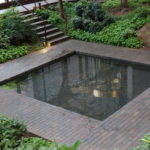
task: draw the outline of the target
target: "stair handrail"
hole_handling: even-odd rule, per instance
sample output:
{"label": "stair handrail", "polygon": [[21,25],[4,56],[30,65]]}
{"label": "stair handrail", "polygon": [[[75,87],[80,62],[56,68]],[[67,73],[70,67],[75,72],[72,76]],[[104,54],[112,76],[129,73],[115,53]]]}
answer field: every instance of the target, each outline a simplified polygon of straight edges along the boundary
{"label": "stair handrail", "polygon": [[44,18],[38,15],[32,11],[30,10],[17,0],[12,0],[12,2],[16,2],[16,5],[17,3],[20,7],[21,6],[26,10],[32,14],[34,14],[32,15],[38,17],[42,22],[43,20],[44,28],[44,33],[45,31],[44,37],[44,41],[45,43],[43,44],[47,45],[47,32],[45,20],[43,19]]}
{"label": "stair handrail", "polygon": [[44,0],[44,2],[48,5],[50,4],[46,1],[48,0]]}

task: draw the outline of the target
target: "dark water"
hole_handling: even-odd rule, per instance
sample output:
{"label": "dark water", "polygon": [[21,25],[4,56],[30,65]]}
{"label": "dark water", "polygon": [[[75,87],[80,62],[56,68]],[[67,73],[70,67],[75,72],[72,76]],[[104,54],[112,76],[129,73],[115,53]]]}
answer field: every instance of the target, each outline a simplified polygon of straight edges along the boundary
{"label": "dark water", "polygon": [[[45,102],[65,108],[69,110],[77,112],[100,120],[103,120],[112,114],[119,109],[133,98],[142,92],[150,86],[150,70],[146,68],[139,67],[135,67],[125,64],[121,64],[115,61],[107,60],[88,56],[77,55],[66,58],[61,61],[43,68],[20,79],[19,79],[7,84],[19,93],[32,97]],[[7,87],[7,85],[4,86]]]}

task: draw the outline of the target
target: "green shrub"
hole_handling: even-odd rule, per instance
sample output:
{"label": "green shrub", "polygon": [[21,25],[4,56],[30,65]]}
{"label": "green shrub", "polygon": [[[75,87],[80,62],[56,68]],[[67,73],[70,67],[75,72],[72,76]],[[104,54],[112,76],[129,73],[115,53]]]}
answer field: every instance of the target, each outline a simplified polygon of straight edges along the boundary
{"label": "green shrub", "polygon": [[14,148],[14,147],[18,146],[19,142],[19,141],[24,133],[26,132],[26,127],[19,122],[11,119],[9,119],[1,115],[0,116],[0,149],[5,150],[6,150],[10,148]]}
{"label": "green shrub", "polygon": [[56,11],[59,9],[59,4],[57,3],[58,4],[51,5],[47,8],[49,9],[47,10]]}
{"label": "green shrub", "polygon": [[4,34],[4,33],[1,29],[0,34],[0,48],[8,48],[10,45],[10,41],[8,36]]}
{"label": "green shrub", "polygon": [[107,26],[113,23],[114,23],[114,18],[108,15],[105,15],[103,22],[102,21],[103,26],[101,27]]}
{"label": "green shrub", "polygon": [[150,150],[150,133],[149,133],[145,135],[144,138],[141,139],[141,141],[142,143],[134,149],[132,150]]}
{"label": "green shrub", "polygon": [[150,16],[150,8],[148,7],[141,7],[137,9],[136,9],[135,13],[137,14],[137,17],[142,18],[144,17],[145,19],[149,14]]}
{"label": "green shrub", "polygon": [[88,6],[87,5],[89,2],[86,0],[79,0],[79,1],[75,3],[73,7],[75,8],[80,5]]}
{"label": "green shrub", "polygon": [[105,11],[104,11],[99,3],[93,3],[90,2],[85,5],[81,4],[80,4],[75,7],[75,12],[77,17],[74,17],[72,22],[74,29],[81,29],[85,31],[92,32],[90,33],[95,33],[99,31],[105,26],[110,24],[114,22],[114,19],[107,14],[107,16]]}
{"label": "green shrub", "polygon": [[6,62],[6,61],[21,57],[22,56],[27,54],[28,52],[28,47],[26,46],[16,46],[18,47],[14,46],[11,46],[7,49],[0,49],[0,63]]}
{"label": "green shrub", "polygon": [[75,4],[74,3],[65,1],[63,4],[64,6],[65,15],[66,13],[68,17],[74,16],[75,15],[74,6]]}
{"label": "green shrub", "polygon": [[23,137],[23,136],[26,132],[27,131],[25,126],[21,123],[17,121],[7,118],[1,115],[0,116],[0,150],[77,150],[79,146],[80,142],[78,140],[73,146],[69,146],[64,144],[57,144],[56,142],[52,142],[45,140],[41,138],[33,137]]}
{"label": "green shrub", "polygon": [[48,19],[48,22],[55,25],[56,24],[58,24],[64,22],[64,21],[60,15],[57,11],[50,11],[51,13],[49,14],[51,14]]}
{"label": "green shrub", "polygon": [[[80,30],[72,31],[69,32],[69,35],[73,38],[85,41],[100,43],[108,44],[110,45],[123,46],[133,48],[138,48],[142,46],[142,42],[138,38],[133,36],[131,38],[129,35],[131,35],[130,33],[126,34],[124,32],[125,28],[123,26],[123,22],[122,25],[121,23],[122,27],[120,27],[120,24],[116,23],[111,26],[112,27],[105,28],[102,31],[95,34],[91,34],[91,33]],[[125,34],[126,36],[128,35],[129,37],[127,38],[125,38]],[[117,27],[119,26],[120,28]],[[128,27],[127,25],[126,27]]]}
{"label": "green shrub", "polygon": [[[83,22],[81,17],[76,17],[72,20],[73,28],[77,29],[75,28],[79,28],[82,29],[83,27]],[[85,21],[86,21],[86,20],[85,19]]]}
{"label": "green shrub", "polygon": [[131,37],[136,36],[136,34],[135,30],[131,28],[128,28],[124,30],[122,34],[123,38],[127,38]]}
{"label": "green shrub", "polygon": [[[121,4],[121,0],[105,0],[102,6],[104,6],[102,7],[106,9],[115,8],[120,8]],[[142,4],[146,3],[150,3],[150,0],[128,0],[128,6],[131,8],[137,8],[142,6]]]}
{"label": "green shrub", "polygon": [[46,18],[47,20],[50,15],[50,10],[43,8],[41,9],[37,9],[36,12],[39,16],[42,16],[45,20]]}
{"label": "green shrub", "polygon": [[76,5],[75,11],[76,15],[82,17],[84,13],[86,6],[82,5],[78,5],[77,7]]}
{"label": "green shrub", "polygon": [[8,90],[15,90],[16,88],[16,81],[13,81],[9,82],[3,85],[0,85],[0,89],[1,88]]}
{"label": "green shrub", "polygon": [[32,138],[33,137],[29,138],[23,138],[19,147],[18,147],[14,150],[77,150],[80,143],[78,141],[72,146],[65,145],[61,144],[58,144],[54,142],[50,142],[41,138],[34,138],[36,137]]}
{"label": "green shrub", "polygon": [[95,42],[99,43],[101,41],[98,40],[96,35],[92,33],[81,30],[77,30],[71,29],[68,31],[68,35],[73,38],[75,39],[91,42]]}
{"label": "green shrub", "polygon": [[97,35],[99,39],[102,43],[109,44],[113,45],[122,46],[133,48],[140,48],[142,44],[142,43],[135,35],[135,31],[133,27],[132,29],[132,25],[130,20],[127,19],[123,21],[117,21],[116,23],[112,24],[109,26],[105,28],[100,32]]}
{"label": "green shrub", "polygon": [[93,33],[95,33],[99,31],[103,28],[103,25],[99,22],[92,22],[91,21],[90,26],[87,31]]}
{"label": "green shrub", "polygon": [[107,9],[112,8],[119,8],[121,4],[121,0],[107,0],[103,3],[102,7],[103,5],[103,8]]}
{"label": "green shrub", "polygon": [[13,9],[11,9],[5,13],[0,15],[0,30],[3,30],[4,34],[9,37],[10,43],[15,45],[19,45],[23,43],[31,42],[35,39],[36,35],[34,31],[32,30],[32,26],[28,23],[23,21],[23,18],[19,15],[20,14]]}
{"label": "green shrub", "polygon": [[[121,16],[115,17],[115,23],[113,18],[103,9],[105,4],[105,1],[102,9],[101,5],[94,2],[93,3],[83,0],[81,0],[74,4],[74,3],[69,4],[71,3],[66,2],[65,11],[71,12],[69,15],[68,20],[68,35],[73,38],[85,41],[92,42],[108,44],[119,46],[123,46],[131,48],[138,48],[142,47],[143,43],[137,36],[135,31],[143,27],[146,23],[150,22],[150,8],[145,6],[144,7],[140,7],[129,13],[125,15]],[[52,21],[60,30],[66,31],[65,29],[65,25],[63,20],[55,21],[57,17],[58,13],[59,12],[54,11],[57,13],[56,18],[54,15],[54,22]],[[137,0],[139,4],[143,3],[143,1],[148,1],[146,0]],[[115,5],[116,1],[121,2],[117,0],[113,1]],[[66,7],[68,6],[69,8]],[[52,19],[53,21],[53,16]]]}
{"label": "green shrub", "polygon": [[[85,31],[81,30],[75,30],[71,29],[69,32],[69,35],[73,38],[81,40],[85,40],[85,41],[101,43],[119,46],[123,46],[131,48],[138,48],[142,47],[143,43],[136,35],[136,30],[137,30],[142,27],[142,26],[148,22],[150,22],[150,9],[146,7],[142,7],[137,9],[131,13],[121,17],[118,17],[116,22],[109,25],[105,27],[99,32],[95,33],[97,34],[92,34],[88,32],[84,32],[89,30],[86,30],[88,29],[84,28]],[[90,26],[91,22],[88,20],[87,19],[85,26],[86,27]],[[93,24],[93,29],[94,29],[98,26],[94,25]]]}

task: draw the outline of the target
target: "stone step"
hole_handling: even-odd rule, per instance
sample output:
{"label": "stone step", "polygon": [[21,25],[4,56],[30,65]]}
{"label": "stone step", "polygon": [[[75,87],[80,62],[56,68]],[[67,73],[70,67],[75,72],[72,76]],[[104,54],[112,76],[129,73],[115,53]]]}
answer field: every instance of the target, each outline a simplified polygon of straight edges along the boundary
{"label": "stone step", "polygon": [[31,25],[36,26],[40,26],[45,24],[46,26],[48,24],[46,20],[39,20],[37,21],[33,21],[35,22],[31,23]]}
{"label": "stone step", "polygon": [[[58,32],[57,32],[50,34],[46,37],[48,41],[51,40],[56,39],[54,38],[58,38],[65,35],[64,34],[64,33],[60,31]],[[45,38],[43,35],[42,39],[46,39]]]}
{"label": "stone step", "polygon": [[34,26],[34,29],[38,36],[43,39],[44,42],[45,38],[45,28],[46,30],[46,37],[49,45],[54,45],[61,42],[65,41],[69,39],[69,37],[65,35],[64,34],[63,32],[59,31],[59,29],[54,27],[52,24],[48,24],[47,20],[45,20],[31,13],[24,13],[26,14],[21,14],[24,19],[25,23],[27,21],[29,21],[32,26]]}
{"label": "stone step", "polygon": [[63,42],[70,39],[68,36],[64,35],[65,36],[62,36],[58,38],[48,41],[50,44],[51,45],[55,45],[59,43]]}
{"label": "stone step", "polygon": [[44,31],[44,27],[46,30],[53,28],[53,25],[49,24],[44,25],[46,26],[43,25],[39,26],[35,29],[37,31],[35,32],[40,32]]}
{"label": "stone step", "polygon": [[22,16],[26,18],[28,18],[34,16],[34,14],[32,13],[21,13]]}
{"label": "stone step", "polygon": [[[46,35],[59,31],[58,28],[52,28],[47,30],[46,31]],[[40,31],[42,32],[38,32],[37,34],[40,38],[41,37],[45,35],[45,31]]]}
{"label": "stone step", "polygon": [[33,17],[25,19],[25,21],[33,22],[33,23],[37,21],[40,21],[39,17],[33,16]]}

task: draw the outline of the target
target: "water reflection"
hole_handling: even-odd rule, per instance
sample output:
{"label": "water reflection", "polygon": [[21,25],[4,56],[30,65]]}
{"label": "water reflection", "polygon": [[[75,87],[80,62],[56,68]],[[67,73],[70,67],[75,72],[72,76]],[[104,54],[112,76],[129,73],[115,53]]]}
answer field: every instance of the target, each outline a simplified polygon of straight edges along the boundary
{"label": "water reflection", "polygon": [[128,102],[134,97],[149,87],[150,83],[149,78],[150,72],[144,69],[135,68],[131,66],[123,65],[113,61],[101,59],[94,57],[84,56],[80,56],[76,55],[65,59],[64,60],[43,68],[25,77],[18,82],[16,82],[16,91],[18,92],[45,102],[59,106],[94,118],[102,120],[106,118]]}

